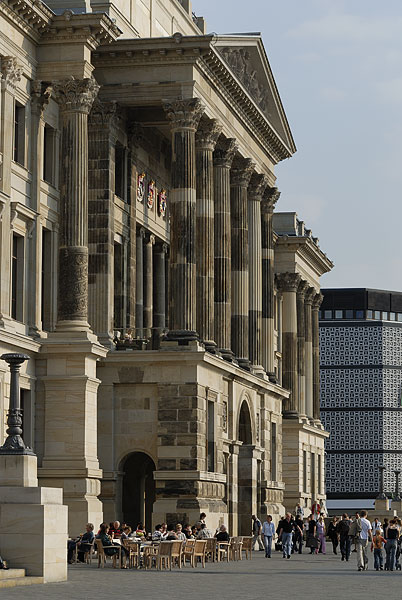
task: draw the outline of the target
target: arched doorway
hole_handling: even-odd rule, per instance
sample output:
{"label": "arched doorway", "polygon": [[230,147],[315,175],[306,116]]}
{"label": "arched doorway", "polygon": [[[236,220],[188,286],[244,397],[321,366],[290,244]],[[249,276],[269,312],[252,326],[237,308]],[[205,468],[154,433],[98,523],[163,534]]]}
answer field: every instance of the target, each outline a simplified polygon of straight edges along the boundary
{"label": "arched doorway", "polygon": [[247,402],[243,400],[239,415],[238,439],[242,444],[239,449],[238,464],[238,535],[249,536],[251,531],[251,516],[253,512],[253,454],[254,446],[252,446],[252,429],[250,412]]}
{"label": "arched doorway", "polygon": [[155,483],[153,475],[156,468],[153,460],[146,454],[142,452],[134,452],[124,459],[122,463],[123,478],[122,493],[122,507],[123,521],[135,528],[139,522],[143,523],[147,531],[150,531],[152,527],[152,515],[153,505],[155,501]]}

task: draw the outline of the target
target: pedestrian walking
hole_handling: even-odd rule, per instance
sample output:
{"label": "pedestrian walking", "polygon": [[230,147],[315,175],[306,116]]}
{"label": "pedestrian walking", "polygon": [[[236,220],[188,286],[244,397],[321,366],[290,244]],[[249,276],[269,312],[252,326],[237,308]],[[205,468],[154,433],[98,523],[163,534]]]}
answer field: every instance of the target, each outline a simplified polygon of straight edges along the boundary
{"label": "pedestrian walking", "polygon": [[296,528],[295,526],[293,545],[293,552],[297,552],[302,555],[304,524],[302,518],[300,516],[296,516],[295,522]]}
{"label": "pedestrian walking", "polygon": [[272,519],[272,515],[268,515],[262,526],[262,534],[264,542],[265,550],[265,554],[266,558],[271,558],[272,546],[272,542],[274,538],[275,534],[275,526]]}
{"label": "pedestrian walking", "polygon": [[292,547],[293,533],[296,526],[294,522],[290,513],[287,513],[285,518],[281,524],[281,528],[279,534],[282,540],[283,550],[283,558],[291,559]]}
{"label": "pedestrian walking", "polygon": [[262,525],[260,520],[258,519],[256,515],[252,515],[253,525],[252,531],[253,533],[252,544],[252,548],[254,551],[256,542],[258,542],[259,551],[263,551],[265,550],[264,545],[261,538],[262,529]]}
{"label": "pedestrian walking", "polygon": [[350,556],[351,548],[351,543],[352,539],[349,534],[350,526],[352,522],[349,518],[347,513],[344,513],[341,520],[337,524],[337,531],[339,535],[341,556],[341,561],[348,561]]}
{"label": "pedestrian walking", "polygon": [[316,536],[317,531],[316,522],[312,514],[310,514],[308,518],[307,531],[306,547],[310,548],[310,554],[314,554],[316,549],[319,547],[319,542]]}
{"label": "pedestrian walking", "polygon": [[397,544],[399,537],[399,529],[396,520],[392,519],[390,521],[384,536],[386,541],[385,546],[386,557],[385,566],[385,570],[390,571],[394,571],[396,564],[396,558]]}
{"label": "pedestrian walking", "polygon": [[356,534],[357,556],[357,561],[358,571],[368,570],[368,557],[367,552],[369,541],[373,540],[372,539],[372,534],[371,523],[367,519],[367,512],[364,510],[360,512],[360,517],[355,521],[356,525]]}
{"label": "pedestrian walking", "polygon": [[326,554],[326,531],[324,517],[320,516],[317,522],[317,533],[320,544],[320,548],[316,550],[316,553],[320,552],[318,553]]}
{"label": "pedestrian walking", "polygon": [[380,521],[378,518],[375,518],[371,524],[372,530],[375,534],[378,528],[383,536],[384,532]]}
{"label": "pedestrian walking", "polygon": [[371,551],[374,551],[374,566],[375,570],[383,570],[383,548],[386,541],[381,534],[381,530],[379,527],[375,532],[375,534],[372,540]]}
{"label": "pedestrian walking", "polygon": [[337,554],[337,549],[339,541],[339,537],[337,529],[338,518],[335,515],[328,526],[328,530],[327,532],[328,536],[331,540],[333,548],[333,552],[336,556]]}

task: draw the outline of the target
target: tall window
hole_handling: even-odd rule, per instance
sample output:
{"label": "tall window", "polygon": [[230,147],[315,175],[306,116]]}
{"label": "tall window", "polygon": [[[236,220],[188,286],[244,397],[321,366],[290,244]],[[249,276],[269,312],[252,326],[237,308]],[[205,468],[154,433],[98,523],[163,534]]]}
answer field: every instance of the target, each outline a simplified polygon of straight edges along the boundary
{"label": "tall window", "polygon": [[118,142],[115,147],[115,194],[120,198],[124,200],[126,199],[126,152],[124,147]]}
{"label": "tall window", "polygon": [[303,451],[303,492],[306,493],[307,493],[307,451]]}
{"label": "tall window", "polygon": [[316,458],[314,453],[311,453],[311,491],[313,498],[311,499],[315,500],[316,490],[316,465],[315,458]]}
{"label": "tall window", "polygon": [[19,103],[15,101],[14,114],[14,137],[13,160],[21,165],[25,165],[25,107]]}
{"label": "tall window", "polygon": [[33,416],[32,399],[30,390],[20,389],[20,401],[22,412],[22,419],[23,439],[26,445],[32,448],[34,443],[34,425]]}
{"label": "tall window", "polygon": [[317,456],[318,464],[318,493],[321,494],[322,494],[322,457],[319,453]]}
{"label": "tall window", "polygon": [[208,472],[215,472],[215,416],[215,405],[213,401],[208,401],[207,404],[207,444],[208,466]]}
{"label": "tall window", "polygon": [[124,330],[123,307],[123,293],[124,287],[123,264],[123,245],[115,241],[114,246],[114,328],[118,330]]}
{"label": "tall window", "polygon": [[277,481],[277,424],[273,422],[271,424],[271,481]]}
{"label": "tall window", "polygon": [[52,285],[52,256],[51,231],[44,229],[42,231],[42,269],[41,292],[42,303],[41,306],[41,310],[42,330],[50,331],[51,327]]}
{"label": "tall window", "polygon": [[43,160],[43,179],[48,183],[55,186],[55,177],[56,171],[55,167],[56,163],[56,130],[50,126],[51,125],[46,124],[44,130]]}
{"label": "tall window", "polygon": [[11,296],[11,314],[12,318],[23,322],[23,308],[24,286],[24,238],[16,233],[13,233],[12,238],[12,254],[11,265],[12,269]]}

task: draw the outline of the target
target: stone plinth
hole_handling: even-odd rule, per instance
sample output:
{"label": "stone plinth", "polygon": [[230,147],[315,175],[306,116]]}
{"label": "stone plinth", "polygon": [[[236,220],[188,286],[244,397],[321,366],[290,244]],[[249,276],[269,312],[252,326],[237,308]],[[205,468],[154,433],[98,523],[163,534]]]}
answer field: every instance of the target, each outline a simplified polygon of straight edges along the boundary
{"label": "stone plinth", "polygon": [[380,512],[386,512],[390,511],[390,502],[388,498],[384,498],[384,499],[377,498],[375,501],[375,511]]}
{"label": "stone plinth", "polygon": [[37,487],[38,483],[37,474],[37,457],[33,455],[27,455],[23,456],[19,455],[6,455],[0,454],[0,470],[1,476],[0,485],[3,486]]}

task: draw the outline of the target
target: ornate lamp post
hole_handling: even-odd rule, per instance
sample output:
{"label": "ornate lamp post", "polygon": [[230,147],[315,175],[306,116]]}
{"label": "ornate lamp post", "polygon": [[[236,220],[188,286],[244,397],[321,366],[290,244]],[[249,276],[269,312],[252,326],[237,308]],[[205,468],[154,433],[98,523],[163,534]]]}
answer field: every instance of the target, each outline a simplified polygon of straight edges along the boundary
{"label": "ornate lamp post", "polygon": [[385,468],[384,466],[380,466],[379,468],[380,472],[380,491],[377,497],[378,500],[385,500],[388,498],[387,497],[384,492],[384,474]]}
{"label": "ornate lamp post", "polygon": [[401,472],[400,470],[394,470],[395,476],[395,489],[394,498],[392,498],[396,501],[400,501],[401,499],[399,493],[399,476]]}
{"label": "ornate lamp post", "polygon": [[26,447],[22,437],[22,412],[20,404],[20,397],[19,376],[20,366],[30,357],[23,354],[15,353],[3,354],[0,358],[8,363],[11,375],[10,390],[10,402],[7,420],[8,427],[7,432],[8,436],[4,444],[0,448],[0,454],[13,454],[24,455],[22,454],[35,455],[31,448]]}

